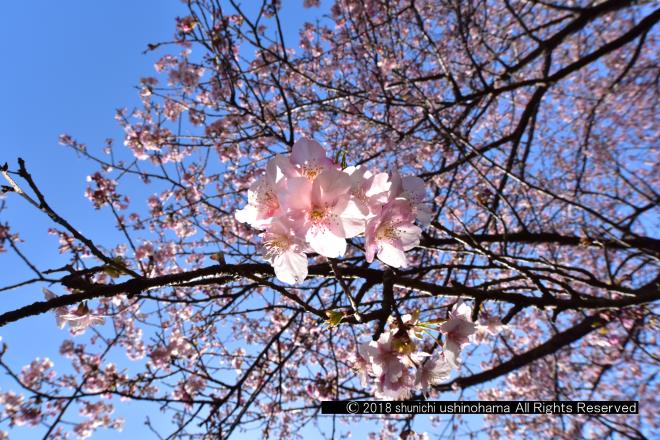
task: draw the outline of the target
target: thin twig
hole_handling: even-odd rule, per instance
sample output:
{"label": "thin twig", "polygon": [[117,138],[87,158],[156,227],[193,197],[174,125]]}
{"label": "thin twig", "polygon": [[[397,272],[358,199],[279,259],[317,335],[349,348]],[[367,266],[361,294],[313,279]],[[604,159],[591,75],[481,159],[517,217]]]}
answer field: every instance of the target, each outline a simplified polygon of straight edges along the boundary
{"label": "thin twig", "polygon": [[336,262],[332,259],[328,259],[330,265],[335,276],[348,299],[354,314],[354,316],[357,322],[362,322],[363,319],[358,310],[358,305],[355,300],[350,291],[349,286],[345,282],[343,278],[340,270]]}

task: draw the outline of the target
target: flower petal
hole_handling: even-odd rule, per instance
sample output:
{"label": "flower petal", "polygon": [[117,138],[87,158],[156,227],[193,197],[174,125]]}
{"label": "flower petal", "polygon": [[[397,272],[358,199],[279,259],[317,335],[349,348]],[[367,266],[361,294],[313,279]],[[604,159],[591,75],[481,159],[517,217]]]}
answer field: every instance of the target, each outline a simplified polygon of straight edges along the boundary
{"label": "flower petal", "polygon": [[426,185],[424,181],[420,178],[415,176],[407,176],[402,178],[402,185],[404,193],[403,197],[408,198],[412,204],[416,204],[420,203],[424,200],[426,193]]}
{"label": "flower petal", "polygon": [[312,192],[312,202],[315,206],[334,205],[339,198],[345,198],[349,197],[348,192],[351,186],[350,177],[345,173],[341,171],[329,168],[325,170],[314,180]]}
{"label": "flower petal", "polygon": [[281,188],[278,195],[282,205],[288,210],[302,210],[309,209],[311,203],[312,183],[307,179],[303,177],[294,177],[287,180],[285,188]]}
{"label": "flower petal", "polygon": [[344,255],[346,248],[346,239],[337,236],[328,229],[324,227],[320,227],[312,226],[307,232],[306,239],[312,249],[320,255],[330,258],[336,258]]}
{"label": "flower petal", "polygon": [[386,194],[391,187],[391,183],[389,180],[389,176],[385,173],[378,173],[373,176],[369,189],[364,192],[367,197],[371,197],[380,194]]}
{"label": "flower petal", "polygon": [[414,225],[410,224],[411,225],[404,225],[397,227],[397,234],[401,244],[403,250],[409,250],[419,245],[422,230],[418,227]]}
{"label": "flower petal", "polygon": [[282,282],[293,285],[302,283],[308,274],[308,260],[304,254],[293,252],[284,252],[274,258],[273,265],[276,276]]}
{"label": "flower petal", "polygon": [[387,242],[380,242],[378,253],[378,259],[389,266],[396,268],[408,268],[408,262],[404,252],[402,249],[399,249],[395,246]]}
{"label": "flower petal", "polygon": [[296,142],[292,148],[291,161],[295,164],[302,165],[311,161],[320,162],[326,159],[326,153],[322,146],[316,141],[309,138],[303,137]]}
{"label": "flower petal", "polygon": [[443,352],[448,363],[450,365],[454,368],[459,368],[460,364],[460,360],[459,357],[461,349],[459,345],[452,340],[447,338],[443,347]]}
{"label": "flower petal", "polygon": [[365,232],[366,224],[366,219],[359,206],[355,202],[354,200],[349,200],[342,212],[338,214],[344,233],[345,238],[351,238],[356,236]]}
{"label": "flower petal", "polygon": [[254,205],[248,204],[242,209],[237,210],[235,213],[235,219],[242,223],[247,223],[253,226],[256,222],[256,219],[258,214],[257,209]]}

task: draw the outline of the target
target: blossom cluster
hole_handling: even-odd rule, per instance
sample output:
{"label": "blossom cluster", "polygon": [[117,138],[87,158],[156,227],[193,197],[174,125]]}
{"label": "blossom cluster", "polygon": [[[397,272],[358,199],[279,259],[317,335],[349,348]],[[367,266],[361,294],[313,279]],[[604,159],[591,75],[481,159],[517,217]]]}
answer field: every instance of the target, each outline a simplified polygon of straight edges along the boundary
{"label": "blossom cluster", "polygon": [[329,158],[321,145],[312,139],[302,138],[295,143],[289,158],[278,154],[268,161],[264,174],[249,187],[247,205],[235,213],[236,219],[262,231],[264,259],[271,263],[279,280],[289,284],[299,284],[307,277],[307,253],[315,253],[330,258],[343,257],[347,246],[346,240],[364,234],[366,259],[371,263],[376,256],[383,263],[396,268],[405,268],[409,264],[404,252],[418,246],[422,230],[417,224],[424,225],[431,221],[431,211],[424,201],[426,193],[424,181],[417,177],[402,177],[396,172],[375,172],[362,166],[342,167]]}
{"label": "blossom cluster", "polygon": [[[460,352],[467,343],[478,341],[473,337],[485,334],[495,335],[502,327],[489,318],[483,322],[472,322],[472,308],[460,300],[448,312],[447,319],[423,322],[418,319],[418,314],[402,316],[400,322],[392,326],[397,321],[390,319],[390,330],[381,334],[378,340],[364,343],[359,346],[355,362],[356,368],[360,374],[363,386],[367,386],[369,377],[373,378],[376,398],[399,400],[409,398],[415,390],[426,394],[432,386],[448,379],[453,369],[458,369],[460,365]],[[442,353],[432,355],[417,348],[427,334],[436,340],[435,331],[443,337]]]}

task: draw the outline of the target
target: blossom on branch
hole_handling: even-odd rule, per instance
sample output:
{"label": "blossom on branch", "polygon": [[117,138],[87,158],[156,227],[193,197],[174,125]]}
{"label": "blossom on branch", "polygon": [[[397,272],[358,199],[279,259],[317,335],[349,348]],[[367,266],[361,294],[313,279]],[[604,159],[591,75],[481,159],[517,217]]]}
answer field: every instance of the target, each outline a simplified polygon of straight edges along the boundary
{"label": "blossom on branch", "polygon": [[458,368],[460,361],[459,357],[462,347],[469,342],[469,336],[476,332],[476,325],[472,322],[471,317],[472,311],[470,307],[461,300],[459,300],[450,311],[448,320],[443,323],[439,326],[439,330],[445,335],[445,342],[443,348],[444,355],[450,365],[455,368]]}
{"label": "blossom on branch", "polygon": [[360,354],[365,360],[369,362],[369,368],[370,374],[376,378],[376,396],[380,398],[393,399],[402,399],[408,397],[411,392],[413,382],[413,378],[409,370],[410,361],[396,349],[394,334],[391,332],[384,332],[377,341],[372,341],[361,346]]}
{"label": "blossom on branch", "polygon": [[335,168],[333,161],[326,156],[326,152],[318,142],[308,138],[302,138],[293,145],[290,161],[296,168],[300,176],[304,176],[313,181],[323,170]]}
{"label": "blossom on branch", "polygon": [[274,267],[277,278],[286,284],[300,284],[307,275],[307,252],[313,251],[324,257],[335,258],[343,256],[347,248],[346,240],[364,234],[367,261],[372,262],[376,254],[381,262],[396,268],[409,266],[405,253],[419,244],[421,229],[414,224],[416,218],[427,221],[430,217],[421,205],[425,194],[424,183],[420,178],[400,177],[397,171],[392,174],[392,179],[384,172],[374,172],[362,166],[342,168],[331,160],[318,142],[308,138],[301,138],[294,144],[290,158],[278,155],[268,161],[265,173],[250,186],[247,205],[235,212],[235,219],[262,231],[264,258]]}
{"label": "blossom on branch", "polygon": [[373,173],[365,167],[361,166],[355,167],[347,167],[344,171],[351,176],[351,194],[355,205],[363,216],[370,218],[379,214],[384,204],[388,202],[389,192],[391,184],[387,173]]}
{"label": "blossom on branch", "polygon": [[451,373],[451,365],[444,359],[438,356],[431,356],[429,355],[427,359],[422,361],[421,363],[417,368],[415,376],[415,386],[425,393],[434,385],[436,385],[448,379]]}
{"label": "blossom on branch", "polygon": [[428,225],[432,218],[433,214],[430,206],[424,203],[426,196],[426,184],[421,178],[414,176],[407,176],[401,177],[398,172],[394,169],[391,178],[390,198],[403,198],[409,201],[411,205],[411,209],[420,225]]}
{"label": "blossom on branch", "polygon": [[[68,322],[72,334],[76,335],[84,333],[87,328],[97,325],[101,325],[105,323],[105,319],[101,316],[93,315],[90,311],[86,303],[83,301],[74,309],[70,309],[66,307],[59,307],[55,309],[56,321],[59,328],[63,329]],[[47,300],[53,299],[58,296],[48,289],[44,288],[44,295]]]}
{"label": "blossom on branch", "polygon": [[396,268],[405,268],[409,265],[404,252],[419,245],[421,230],[418,226],[414,225],[414,215],[409,202],[401,197],[387,204],[380,215],[372,219],[367,226],[366,237],[366,260],[372,262],[376,254],[383,263]]}
{"label": "blossom on branch", "polygon": [[306,277],[308,272],[307,265],[307,257],[304,251],[307,247],[304,241],[295,234],[292,222],[286,219],[277,219],[270,226],[269,230],[260,235],[263,239],[264,257],[273,266],[277,278],[286,283],[291,284],[300,284]]}
{"label": "blossom on branch", "polygon": [[276,156],[268,162],[264,176],[253,183],[248,191],[248,204],[242,209],[236,211],[235,216],[237,220],[248,224],[257,229],[264,229],[273,218],[280,213],[280,203],[277,193],[284,183],[284,171],[288,165],[286,159],[280,156]]}
{"label": "blossom on branch", "polygon": [[[351,362],[360,377],[363,386],[367,386],[369,377],[373,378],[374,395],[379,398],[389,400],[397,400],[409,398],[415,391],[427,395],[433,387],[448,379],[453,368],[458,368],[456,347],[460,348],[467,341],[467,337],[474,332],[475,325],[467,320],[471,309],[461,302],[453,307],[449,320],[434,319],[429,321],[419,321],[419,313],[407,314],[396,319],[392,317],[388,320],[389,330],[381,333],[379,339],[358,345],[357,355]],[[447,343],[443,348],[443,353],[432,354],[421,349],[425,336],[430,335],[431,331],[447,333]],[[431,339],[435,342],[436,338],[432,335]]]}

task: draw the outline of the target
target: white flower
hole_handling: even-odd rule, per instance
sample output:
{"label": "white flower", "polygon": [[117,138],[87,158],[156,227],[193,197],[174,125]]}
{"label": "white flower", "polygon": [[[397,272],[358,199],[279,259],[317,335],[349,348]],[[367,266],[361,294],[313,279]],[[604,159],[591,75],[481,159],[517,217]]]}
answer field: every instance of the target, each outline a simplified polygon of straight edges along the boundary
{"label": "white flower", "polygon": [[471,308],[460,300],[454,305],[449,314],[449,319],[439,326],[440,331],[445,334],[445,342],[443,348],[444,354],[447,361],[452,367],[457,368],[460,362],[459,355],[462,348],[469,340],[469,336],[476,332],[476,326],[471,320]]}

